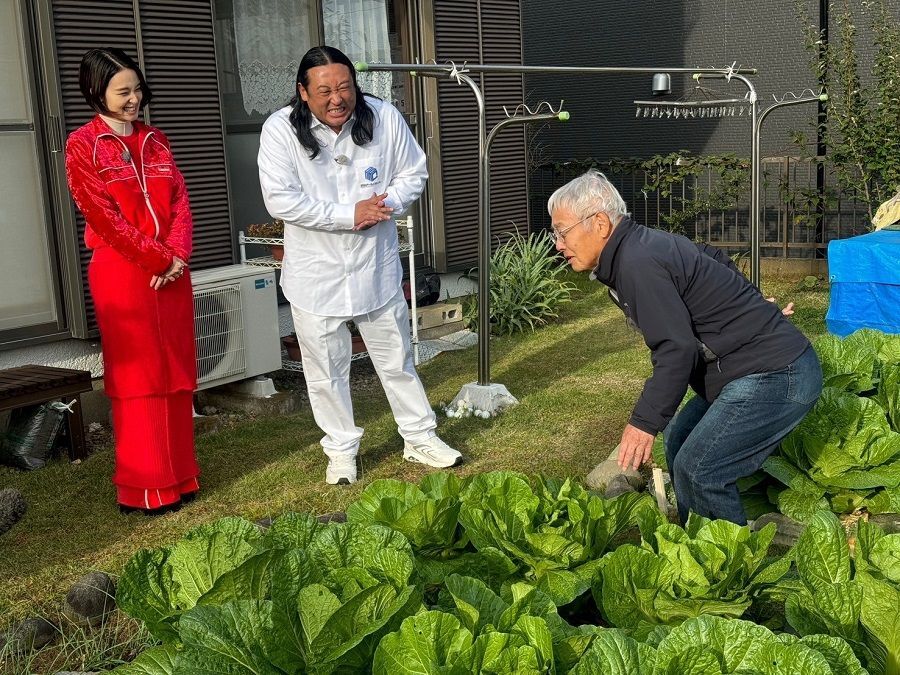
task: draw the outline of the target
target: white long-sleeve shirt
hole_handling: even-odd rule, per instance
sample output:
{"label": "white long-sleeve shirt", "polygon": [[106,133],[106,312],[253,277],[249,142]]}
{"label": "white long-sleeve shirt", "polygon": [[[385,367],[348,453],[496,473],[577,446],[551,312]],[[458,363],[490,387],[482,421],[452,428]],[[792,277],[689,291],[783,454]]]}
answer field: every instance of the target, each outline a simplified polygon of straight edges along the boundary
{"label": "white long-sleeve shirt", "polygon": [[272,114],[262,126],[258,162],[260,182],[266,207],[272,217],[285,222],[285,253],[282,265],[281,285],[288,302],[304,311],[321,316],[352,317],[383,307],[399,290],[402,278],[395,221],[383,221],[364,231],[353,231],[356,202],[378,194],[388,193],[386,204],[394,209],[394,215],[402,215],[420,195],[427,179],[426,158],[399,111],[388,102],[366,97],[375,114],[372,142],[358,147],[351,138],[352,117],[337,134],[313,117],[311,128],[321,147],[315,160],[299,142],[289,119],[291,107],[285,107]]}

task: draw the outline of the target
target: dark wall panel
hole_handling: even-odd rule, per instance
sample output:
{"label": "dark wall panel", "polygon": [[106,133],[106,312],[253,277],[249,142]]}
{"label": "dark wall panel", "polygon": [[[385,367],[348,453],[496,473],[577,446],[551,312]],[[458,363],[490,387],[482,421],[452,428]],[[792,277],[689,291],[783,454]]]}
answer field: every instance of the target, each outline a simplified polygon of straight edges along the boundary
{"label": "dark wall panel", "polygon": [[[185,0],[175,3],[162,0],[140,0],[137,18],[133,0],[52,0],[53,21],[66,133],[70,132],[89,120],[94,114],[84,102],[78,87],[78,67],[86,49],[101,46],[119,47],[134,57],[141,58],[155,98],[148,110],[151,124],[162,129],[170,139],[176,162],[186,179],[194,218],[194,251],[190,264],[197,269],[233,263],[233,248],[230,225],[223,136],[213,38],[213,18],[210,0]],[[87,288],[86,272],[91,253],[83,245],[84,220],[78,213],[79,250],[89,331],[96,329],[93,304]]]}
{"label": "dark wall panel", "polygon": [[[478,141],[477,107],[474,96],[469,87],[441,77],[438,84],[438,92],[444,198],[444,218],[448,269],[459,269],[474,265],[477,260],[478,220]],[[519,0],[437,0],[434,4],[434,25],[437,62],[512,64],[522,64],[521,16]],[[523,127],[512,127],[502,132],[494,142],[491,154],[491,229],[495,238],[513,230],[527,231],[527,189],[524,134]],[[523,78],[519,75],[495,74],[483,77],[473,74],[473,78],[484,87],[488,130],[504,116],[503,105],[511,111],[524,100]]]}
{"label": "dark wall panel", "polygon": [[[66,135],[91,119],[94,113],[84,101],[78,86],[79,66],[84,52],[91,48],[105,46],[121,48],[133,56],[137,55],[136,27],[132,0],[53,0],[53,17],[57,59]],[[92,252],[84,246],[84,218],[76,211],[80,261],[88,331],[95,331],[97,327],[92,299],[88,290],[87,267]]]}

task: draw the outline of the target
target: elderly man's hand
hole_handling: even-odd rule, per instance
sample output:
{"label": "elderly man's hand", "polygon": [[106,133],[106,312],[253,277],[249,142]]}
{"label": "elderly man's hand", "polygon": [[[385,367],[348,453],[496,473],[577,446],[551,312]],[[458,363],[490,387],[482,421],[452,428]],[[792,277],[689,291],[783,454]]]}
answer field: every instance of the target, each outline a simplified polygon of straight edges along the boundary
{"label": "elderly man's hand", "polygon": [[393,208],[385,206],[386,193],[379,195],[374,193],[370,198],[357,202],[355,206],[354,230],[361,231],[373,226],[379,222],[390,219],[393,212]]}
{"label": "elderly man's hand", "polygon": [[628,424],[624,429],[619,446],[618,463],[623,470],[630,468],[635,470],[642,464],[650,459],[655,436]]}
{"label": "elderly man's hand", "polygon": [[[794,313],[794,302],[790,302],[781,310],[782,314],[786,317],[791,317]],[[776,303],[776,297],[767,297],[766,300],[773,303]]]}

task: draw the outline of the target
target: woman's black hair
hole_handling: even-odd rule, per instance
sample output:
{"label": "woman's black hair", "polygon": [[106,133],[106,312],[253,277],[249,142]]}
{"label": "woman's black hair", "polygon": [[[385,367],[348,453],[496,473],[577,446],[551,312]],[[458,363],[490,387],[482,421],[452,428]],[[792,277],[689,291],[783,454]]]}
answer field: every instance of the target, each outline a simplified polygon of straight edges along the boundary
{"label": "woman's black hair", "polygon": [[[351,74],[352,82],[356,92],[355,119],[351,134],[354,144],[361,146],[370,142],[373,138],[374,112],[365,100],[365,96],[358,84],[355,66],[342,51],[333,47],[322,45],[309,49],[300,61],[295,84],[308,88],[308,71],[312,68],[332,64],[341,64],[346,66]],[[315,159],[320,151],[320,146],[310,127],[312,114],[306,102],[300,96],[296,91],[289,103],[293,109],[290,115],[290,121],[302,146],[308,151],[311,159]]]}
{"label": "woman's black hair", "polygon": [[85,100],[92,109],[100,113],[109,113],[103,101],[105,93],[112,78],[120,71],[128,69],[135,71],[140,83],[142,98],[139,106],[141,110],[151,102],[153,95],[138,64],[121,49],[112,47],[105,47],[91,49],[84,53],[80,66],[79,77],[79,86]]}

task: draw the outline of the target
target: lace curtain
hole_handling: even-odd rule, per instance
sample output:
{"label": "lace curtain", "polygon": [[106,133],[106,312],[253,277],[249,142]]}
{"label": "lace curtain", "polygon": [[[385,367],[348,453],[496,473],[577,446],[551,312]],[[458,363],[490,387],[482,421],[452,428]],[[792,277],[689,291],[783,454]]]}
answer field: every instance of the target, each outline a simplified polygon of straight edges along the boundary
{"label": "lace curtain", "polygon": [[295,79],[300,59],[308,48],[310,14],[309,3],[301,0],[233,0],[235,48],[244,109],[249,114],[256,113],[267,114],[284,106],[295,91]]}
{"label": "lace curtain", "polygon": [[[391,62],[391,48],[388,24],[388,0],[323,0],[323,19],[326,43],[342,50],[352,61]],[[393,74],[388,72],[376,72],[372,73],[359,73],[358,79],[361,89],[387,101],[393,101],[392,90]]]}

